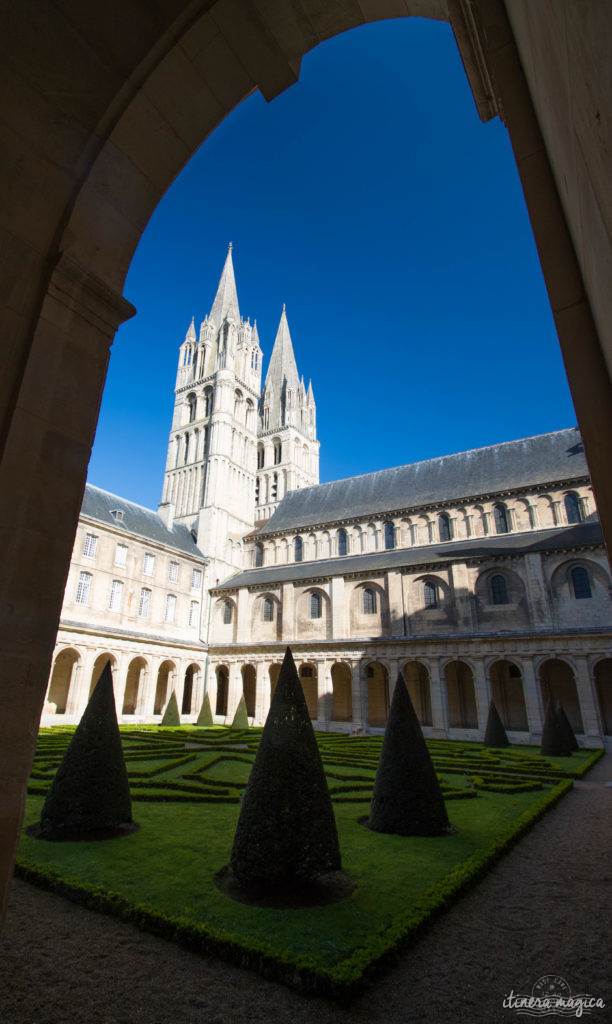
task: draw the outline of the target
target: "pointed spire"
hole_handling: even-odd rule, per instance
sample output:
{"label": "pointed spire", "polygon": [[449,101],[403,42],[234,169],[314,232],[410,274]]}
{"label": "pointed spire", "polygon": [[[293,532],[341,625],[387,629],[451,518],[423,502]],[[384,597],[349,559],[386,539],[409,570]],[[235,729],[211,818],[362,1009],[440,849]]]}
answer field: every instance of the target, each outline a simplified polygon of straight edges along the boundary
{"label": "pointed spire", "polygon": [[283,304],[279,325],[270,360],[265,383],[266,390],[270,385],[278,389],[279,395],[285,381],[287,387],[299,388],[299,378],[286,313],[286,306]]}
{"label": "pointed spire", "polygon": [[218,329],[229,315],[238,324],[240,320],[240,316],[232,257],[232,244],[230,241],[226,259],[210,315]]}
{"label": "pointed spire", "polygon": [[251,338],[252,346],[260,346],[257,324],[256,318],[253,323]]}
{"label": "pointed spire", "polygon": [[307,393],[307,397],[309,404],[312,403],[314,404],[314,396],[311,379],[309,379],[309,383]]}
{"label": "pointed spire", "polygon": [[190,325],[186,333],[185,341],[194,342],[196,341],[196,334],[194,321],[194,317],[192,317]]}

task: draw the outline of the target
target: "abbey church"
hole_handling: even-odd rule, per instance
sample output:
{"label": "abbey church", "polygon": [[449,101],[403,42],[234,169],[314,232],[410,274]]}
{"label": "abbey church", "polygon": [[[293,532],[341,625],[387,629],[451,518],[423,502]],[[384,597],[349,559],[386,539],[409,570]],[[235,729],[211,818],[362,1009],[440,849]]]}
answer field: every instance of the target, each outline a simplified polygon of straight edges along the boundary
{"label": "abbey church", "polygon": [[299,374],[284,306],[265,375],[257,324],[241,318],[230,246],[212,307],[197,330],[193,320],[179,349],[174,406],[161,503],[155,512],[91,485],[86,487],[67,583],[42,725],[78,722],[104,664],[111,658],[119,719],[127,723],[157,722],[174,690],[185,722],[194,722],[207,691],[217,723],[230,723],[243,693],[253,724],[264,723],[286,645],[291,644],[315,729],[360,732],[383,730],[394,684],[402,673],[427,736],[481,740],[492,697],[513,742],[539,743],[546,700],[560,698],[583,746],[612,745],[612,610],[610,574],[580,435],[574,428],[320,485],[314,390]]}

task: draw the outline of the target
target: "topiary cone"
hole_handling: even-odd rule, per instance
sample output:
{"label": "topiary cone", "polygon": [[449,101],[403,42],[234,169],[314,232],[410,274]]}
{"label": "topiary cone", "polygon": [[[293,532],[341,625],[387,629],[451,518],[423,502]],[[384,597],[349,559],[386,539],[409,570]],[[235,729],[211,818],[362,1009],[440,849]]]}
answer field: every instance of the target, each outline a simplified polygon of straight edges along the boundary
{"label": "topiary cone", "polygon": [[41,838],[64,839],[106,838],[122,831],[121,827],[132,822],[131,799],[128,779],[117,720],[110,659],[102,673],[55,776],[42,810],[38,833]]}
{"label": "topiary cone", "polygon": [[543,726],[540,753],[545,756],[568,756],[572,753],[571,745],[566,731],[560,721],[552,699],[548,703]]}
{"label": "topiary cone", "polygon": [[291,653],[288,647],[244,796],[231,854],[231,867],[238,883],[257,889],[271,891],[301,886],[323,873],[341,868],[341,860],[335,819],[320,755],[303,692]]}
{"label": "topiary cone", "polygon": [[207,728],[212,727],[214,723],[208,693],[205,693],[201,708],[196,723],[197,726]]}
{"label": "topiary cone", "polygon": [[231,726],[231,730],[244,730],[249,728],[249,723],[248,716],[244,694],[243,694],[237,707]]}
{"label": "topiary cone", "polygon": [[580,749],[578,742],[567,715],[561,702],[557,701],[555,710],[556,711],[560,726],[566,734],[567,740],[572,752]]}
{"label": "topiary cone", "polygon": [[495,704],[492,699],[490,702],[487,721],[483,743],[485,747],[498,748],[509,746],[509,741],[506,732]]}
{"label": "topiary cone", "polygon": [[174,690],[173,690],[161,720],[160,725],[166,727],[176,727],[181,725],[176,696]]}
{"label": "topiary cone", "polygon": [[375,831],[403,835],[441,835],[451,830],[448,815],[434,766],[402,675],[400,673],[395,687],[376,775],[368,822],[369,827]]}

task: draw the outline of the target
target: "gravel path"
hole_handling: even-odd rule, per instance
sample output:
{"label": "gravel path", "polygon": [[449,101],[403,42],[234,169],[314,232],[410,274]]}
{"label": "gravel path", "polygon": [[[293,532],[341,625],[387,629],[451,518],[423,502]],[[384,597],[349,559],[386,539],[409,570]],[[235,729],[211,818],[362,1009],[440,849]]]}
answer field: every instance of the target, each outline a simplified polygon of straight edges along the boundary
{"label": "gravel path", "polygon": [[[511,991],[529,994],[535,981],[546,973],[563,976],[573,993],[586,992],[605,999],[606,1009],[595,1010],[588,1020],[594,1024],[609,1020],[612,997],[609,926],[612,873],[612,785],[612,755],[608,754],[478,885],[432,926],[425,937],[363,995],[344,1008],[320,999],[310,999],[221,962],[203,958],[112,919],[88,911],[19,880],[14,881],[0,959],[0,1021],[5,1024],[246,1024],[252,1022],[339,1024],[413,1024],[500,1024],[527,1019],[503,1007],[504,996]],[[575,1018],[545,1017],[546,1024]]]}

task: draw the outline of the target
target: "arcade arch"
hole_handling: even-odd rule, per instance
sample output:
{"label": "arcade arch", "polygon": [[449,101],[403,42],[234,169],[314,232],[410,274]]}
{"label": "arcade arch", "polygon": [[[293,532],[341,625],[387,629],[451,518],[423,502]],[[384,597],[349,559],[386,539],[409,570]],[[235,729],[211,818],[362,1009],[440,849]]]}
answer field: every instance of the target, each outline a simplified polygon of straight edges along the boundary
{"label": "arcade arch", "polygon": [[70,697],[70,691],[76,680],[76,674],[80,666],[80,656],[76,650],[69,648],[58,653],[55,660],[47,696],[47,703],[55,706],[55,714],[65,714]]}

